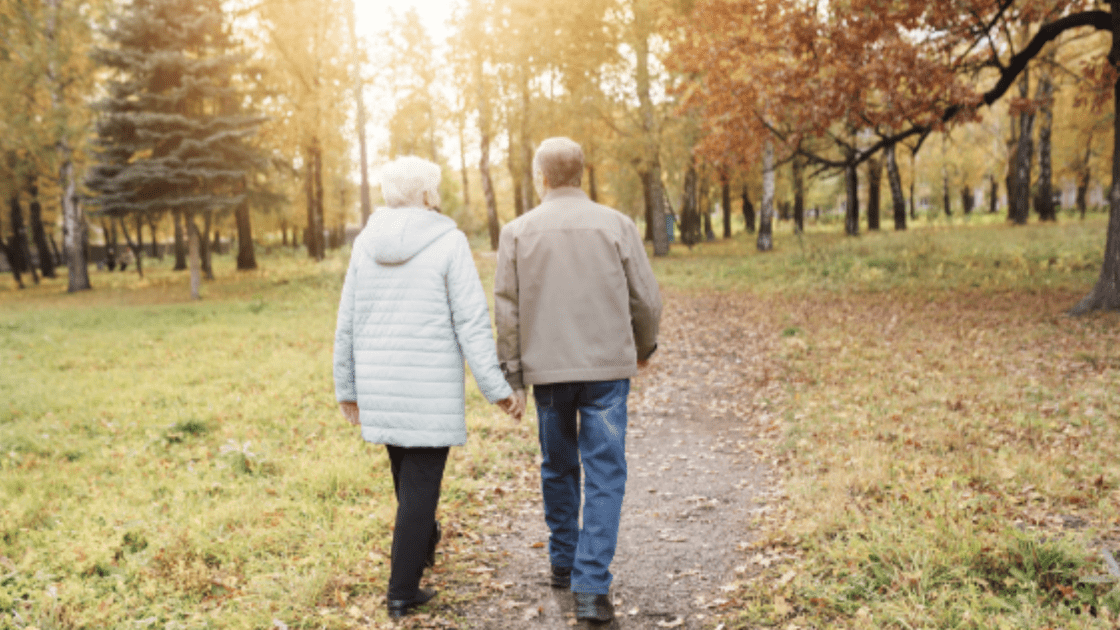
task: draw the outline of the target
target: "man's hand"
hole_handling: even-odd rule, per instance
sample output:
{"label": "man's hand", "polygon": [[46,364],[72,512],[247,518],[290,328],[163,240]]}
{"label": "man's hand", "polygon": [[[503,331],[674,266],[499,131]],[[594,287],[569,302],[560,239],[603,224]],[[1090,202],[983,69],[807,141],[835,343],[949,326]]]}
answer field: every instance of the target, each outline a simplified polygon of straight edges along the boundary
{"label": "man's hand", "polygon": [[359,410],[356,402],[352,401],[341,401],[339,405],[341,412],[349,423],[354,426],[360,426]]}
{"label": "man's hand", "polygon": [[644,360],[637,360],[637,366],[639,370],[645,370],[650,365],[650,359]]}
{"label": "man's hand", "polygon": [[513,395],[496,403],[501,409],[516,421],[520,421],[525,409],[525,394],[524,390],[515,390]]}

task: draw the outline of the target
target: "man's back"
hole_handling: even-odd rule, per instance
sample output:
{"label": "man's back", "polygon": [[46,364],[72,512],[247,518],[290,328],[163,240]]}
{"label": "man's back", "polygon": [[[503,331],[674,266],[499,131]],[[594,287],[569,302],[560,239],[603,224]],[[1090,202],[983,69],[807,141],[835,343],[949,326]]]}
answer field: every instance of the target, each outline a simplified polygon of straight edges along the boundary
{"label": "man's back", "polygon": [[590,201],[579,188],[567,187],[549,190],[540,206],[502,228],[495,288],[499,359],[513,387],[526,384],[609,380],[633,377],[637,361],[646,358],[654,350],[661,304],[659,293],[637,228],[628,217],[610,208]]}

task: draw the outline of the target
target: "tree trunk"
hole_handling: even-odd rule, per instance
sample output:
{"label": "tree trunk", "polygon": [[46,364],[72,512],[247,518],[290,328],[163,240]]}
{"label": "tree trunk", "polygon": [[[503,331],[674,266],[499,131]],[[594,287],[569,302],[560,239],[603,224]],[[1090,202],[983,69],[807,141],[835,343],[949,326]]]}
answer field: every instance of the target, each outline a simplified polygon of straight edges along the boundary
{"label": "tree trunk", "polygon": [[210,236],[212,224],[212,211],[207,211],[203,213],[203,230],[199,235],[200,260],[201,270],[206,280],[214,280],[211,262],[211,252],[212,248],[211,243]]}
{"label": "tree trunk", "polygon": [[720,172],[721,188],[721,205],[723,224],[723,238],[731,238],[732,234],[731,223],[731,205],[730,182],[729,176],[724,172]]}
{"label": "tree trunk", "polygon": [[202,238],[200,237],[197,226],[194,220],[193,213],[187,212],[184,218],[188,234],[189,246],[190,294],[192,300],[200,300],[201,272],[200,250]]}
{"label": "tree trunk", "polygon": [[44,278],[56,278],[53,256],[46,235],[42,220],[42,210],[38,198],[38,187],[34,184],[30,184],[29,189],[31,200],[29,206],[29,220],[36,249],[38,253],[40,269]]}
{"label": "tree trunk", "polygon": [[903,195],[901,180],[896,158],[895,145],[891,144],[886,149],[887,172],[892,198],[894,227],[896,231],[906,230],[906,201]]}
{"label": "tree trunk", "polygon": [[[136,267],[140,278],[143,278],[142,265],[142,233],[140,229],[142,225],[142,219],[139,215],[135,217],[138,234],[138,241],[134,242],[128,229],[127,225],[123,216],[116,217],[126,241],[126,245],[132,253],[136,263]],[[122,272],[124,268],[122,264]]]}
{"label": "tree trunk", "polygon": [[912,177],[909,188],[909,215],[911,220],[916,220],[916,206],[915,195],[916,177]]}
{"label": "tree trunk", "polygon": [[[54,144],[59,159],[58,182],[62,192],[61,205],[68,273],[68,292],[91,290],[88,271],[88,232],[76,187],[73,160],[73,150],[65,133],[59,133]],[[59,76],[59,64],[53,58],[47,65],[47,78],[50,85],[50,99],[54,112],[62,112],[66,110],[68,82]],[[51,44],[51,49],[57,50],[56,37],[61,8],[61,0],[47,0],[51,10],[45,24],[46,38]],[[59,126],[59,131],[63,131],[64,127]]]}
{"label": "tree trunk", "polygon": [[858,187],[858,179],[857,168],[851,155],[849,155],[849,160],[845,167],[846,204],[845,213],[845,233],[850,236],[857,236],[859,233],[859,210]]}
{"label": "tree trunk", "polygon": [[588,163],[586,167],[587,169],[588,175],[589,197],[591,201],[598,202],[597,184],[596,177],[596,171],[593,164]]}
{"label": "tree trunk", "polygon": [[507,142],[508,146],[507,157],[508,169],[510,173],[511,186],[514,196],[515,216],[519,217],[526,212],[525,201],[523,197],[523,192],[520,183],[520,170],[517,157],[518,153],[513,127],[513,120],[507,121]]}
{"label": "tree trunk", "polygon": [[961,190],[962,210],[964,215],[971,215],[974,205],[974,194],[971,188],[967,185],[963,185]]}
{"label": "tree trunk", "polygon": [[868,159],[868,205],[867,209],[868,219],[868,227],[869,231],[880,231],[880,197],[881,183],[882,163],[880,159],[872,157]]}
{"label": "tree trunk", "polygon": [[942,171],[943,183],[943,211],[946,217],[950,217],[952,215],[950,191],[950,182],[948,168],[943,162]]}
{"label": "tree trunk", "polygon": [[[1071,315],[1079,315],[1098,310],[1120,310],[1120,127],[1114,119],[1113,140],[1112,181],[1109,196],[1109,216],[1104,257],[1098,281],[1094,288],[1070,311]],[[1113,67],[1120,67],[1120,0],[1111,0],[1114,30],[1111,50],[1108,58]],[[1120,79],[1114,85],[1114,111],[1120,112]]]}
{"label": "tree trunk", "polygon": [[669,251],[668,234],[665,228],[666,206],[665,193],[661,178],[661,169],[652,102],[650,95],[649,56],[649,41],[655,32],[655,27],[650,0],[638,0],[634,6],[635,58],[636,62],[635,85],[639,103],[640,117],[645,144],[644,151],[650,182],[647,203],[651,204],[652,210],[651,223],[656,227],[653,231],[653,252],[655,256],[666,256]]}
{"label": "tree trunk", "polygon": [[654,228],[660,229],[667,228],[667,226],[655,226],[653,217],[654,211],[652,203],[654,195],[650,190],[651,180],[649,171],[643,171],[639,170],[638,175],[642,186],[645,226],[644,242],[648,242],[652,243],[654,239]]}
{"label": "tree trunk", "polygon": [[173,269],[175,271],[187,270],[187,247],[185,241],[183,212],[179,210],[175,210],[172,214],[174,229],[174,247],[175,263]]}
{"label": "tree trunk", "polygon": [[[1020,114],[1017,151],[1015,158],[1014,184],[1015,188],[1012,221],[1016,224],[1021,225],[1026,224],[1029,216],[1031,173],[1033,150],[1032,134],[1034,119],[1034,113],[1024,112]],[[1028,98],[1029,92],[1028,72],[1025,68],[1020,81],[1020,94],[1023,99]]]}
{"label": "tree trunk", "polygon": [[1091,172],[1087,166],[1081,174],[1078,183],[1076,197],[1076,206],[1082,220],[1085,218],[1087,207],[1087,193],[1090,183]]}
{"label": "tree trunk", "polygon": [[771,139],[766,139],[763,160],[763,193],[760,210],[760,217],[758,234],[756,246],[759,251],[767,252],[773,250],[772,223],[774,212],[775,182],[774,149]]}
{"label": "tree trunk", "polygon": [[465,120],[466,113],[464,108],[458,117],[458,136],[460,152],[460,167],[461,181],[463,196],[463,206],[461,230],[469,234],[473,230],[472,222],[473,214],[470,201],[469,180],[466,158],[465,141]]}
{"label": "tree trunk", "polygon": [[497,251],[500,237],[500,227],[497,214],[495,194],[491,178],[489,159],[489,131],[488,126],[481,130],[479,170],[481,176],[482,186],[486,204],[488,228],[492,250]]}
{"label": "tree trunk", "polygon": [[[353,66],[356,104],[357,130],[359,145],[360,169],[360,205],[361,219],[360,228],[364,228],[372,211],[368,166],[368,155],[366,131],[366,113],[364,103],[364,87],[361,75],[360,50],[356,30],[355,0],[348,2],[348,23],[351,47],[351,62]],[[244,268],[240,248],[238,257],[238,270],[256,269],[255,254],[250,240],[250,249],[244,264],[252,265]],[[241,243],[242,236],[240,232],[241,221],[239,216],[238,220],[239,232],[239,248],[243,247]],[[246,225],[250,223],[247,218]]]}
{"label": "tree trunk", "polygon": [[998,208],[998,183],[994,174],[989,174],[990,189],[989,208],[989,214],[993,214],[997,212]]}
{"label": "tree trunk", "polygon": [[55,238],[53,233],[52,233],[49,240],[52,253],[56,267],[64,264],[64,259],[59,249]]}
{"label": "tree trunk", "polygon": [[237,270],[252,270],[257,268],[255,257],[255,249],[253,239],[249,204],[247,199],[243,199],[235,211],[238,243]]}
{"label": "tree trunk", "polygon": [[10,227],[12,235],[9,239],[8,246],[13,253],[20,272],[30,274],[35,284],[39,284],[39,277],[37,271],[32,263],[28,241],[26,228],[23,221],[23,217],[17,194],[13,193],[10,199]]}
{"label": "tree trunk", "polygon": [[698,201],[698,206],[703,228],[703,238],[707,241],[712,241],[715,237],[711,219],[712,207],[710,192],[710,178],[708,177],[707,168],[703,168],[700,177],[700,187]]}
{"label": "tree trunk", "polygon": [[321,164],[321,152],[317,138],[313,138],[311,144],[307,149],[307,163],[305,181],[305,191],[307,206],[307,236],[305,244],[310,258],[319,261],[323,260],[325,253],[325,244],[323,234],[323,198]]}
{"label": "tree trunk", "polygon": [[476,56],[474,62],[475,81],[477,92],[477,100],[478,122],[480,137],[480,149],[479,168],[483,192],[486,204],[487,220],[489,234],[492,250],[498,251],[500,235],[500,227],[497,214],[496,198],[490,171],[490,155],[491,123],[490,108],[485,85],[485,76],[481,56]]}
{"label": "tree trunk", "polygon": [[699,213],[699,203],[697,185],[698,177],[694,162],[691,162],[685,176],[681,204],[681,242],[690,248],[702,239],[701,232],[702,228]]}
{"label": "tree trunk", "polygon": [[522,72],[520,132],[522,161],[520,179],[520,186],[522,190],[522,201],[526,213],[536,206],[534,195],[533,168],[533,148],[529,130],[531,107],[529,84],[528,68],[523,67]]}
{"label": "tree trunk", "polygon": [[88,270],[88,231],[76,189],[76,183],[73,173],[73,165],[70,157],[71,153],[66,143],[59,142],[59,152],[63,159],[59,169],[59,182],[63,191],[61,200],[65,232],[64,244],[68,274],[68,292],[77,292],[91,289]]}
{"label": "tree trunk", "polygon": [[154,216],[149,216],[148,219],[149,232],[151,237],[152,249],[154,257],[161,261],[163,260],[164,256],[163,250],[158,239],[157,232],[157,225],[158,221]]}
{"label": "tree trunk", "polygon": [[0,252],[4,255],[10,269],[19,289],[25,289],[20,270],[20,266],[17,260],[12,242],[5,243],[3,226],[2,213],[0,213]]}
{"label": "tree trunk", "polygon": [[804,165],[800,159],[794,158],[791,163],[793,180],[793,190],[794,194],[793,211],[794,227],[795,233],[802,233],[804,229]]}
{"label": "tree trunk", "polygon": [[307,248],[308,258],[317,259],[317,256],[314,245],[313,233],[315,222],[315,203],[313,146],[306,148],[304,184],[304,188],[306,207],[306,235],[304,239]]}
{"label": "tree trunk", "polygon": [[115,224],[111,219],[107,225],[102,217],[101,224],[103,239],[105,242],[105,266],[110,271],[116,270],[117,266],[117,237]]}
{"label": "tree trunk", "polygon": [[755,233],[755,213],[753,205],[749,198],[749,190],[748,186],[745,182],[742,187],[742,192],[741,196],[742,204],[742,211],[747,231],[752,234]]}
{"label": "tree trunk", "polygon": [[[325,257],[325,235],[324,192],[322,166],[322,149],[316,141],[314,156],[315,192],[315,228],[312,235],[316,250],[316,259],[322,261]],[[208,275],[208,280],[213,277]],[[210,218],[210,212],[206,216]]]}
{"label": "tree trunk", "polygon": [[1052,106],[1053,84],[1048,75],[1043,75],[1040,79],[1037,91],[1041,116],[1039,134],[1039,168],[1038,189],[1036,201],[1036,211],[1041,221],[1057,221],[1056,209],[1052,197],[1052,145],[1051,138],[1052,134],[1053,112]]}

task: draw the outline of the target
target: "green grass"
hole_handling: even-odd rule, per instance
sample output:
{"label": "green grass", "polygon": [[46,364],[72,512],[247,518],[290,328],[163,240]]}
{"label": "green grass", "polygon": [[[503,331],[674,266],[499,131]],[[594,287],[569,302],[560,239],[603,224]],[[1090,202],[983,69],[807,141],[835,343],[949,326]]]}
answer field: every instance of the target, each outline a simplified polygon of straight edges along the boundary
{"label": "green grass", "polygon": [[[1104,571],[1097,548],[1120,540],[1120,358],[1115,314],[1071,320],[1061,315],[1095,282],[1104,241],[1104,218],[1014,228],[990,218],[919,221],[912,230],[843,237],[834,225],[813,225],[799,238],[777,223],[774,252],[758,253],[749,234],[688,249],[679,245],[653,266],[672,299],[687,300],[694,292],[735,290],[766,301],[769,317],[757,325],[780,340],[782,356],[768,357],[787,384],[782,441],[767,446],[782,478],[781,518],[757,522],[759,549],[779,550],[796,563],[778,563],[732,595],[721,620],[730,627],[1062,627],[1110,623],[1098,615],[1120,603],[1109,585],[1086,585],[1080,578]],[[270,628],[276,619],[293,628],[377,627],[387,623],[382,607],[394,502],[385,454],[343,421],[334,404],[330,364],[335,312],[346,260],[345,250],[316,265],[288,250],[261,256],[261,271],[234,272],[230,258],[216,259],[218,280],[204,284],[202,302],[189,302],[186,275],[149,261],[144,281],[130,274],[93,272],[94,291],[69,296],[61,279],[22,291],[0,287],[0,627],[75,628],[125,627]],[[450,606],[485,585],[486,573],[467,570],[492,560],[471,538],[503,504],[488,498],[522,492],[537,451],[532,424],[506,421],[468,384],[470,442],[452,452],[441,505],[448,551],[435,574]],[[480,252],[476,262],[487,288],[493,276],[494,256]]]}
{"label": "green grass", "polygon": [[[394,504],[384,449],[364,443],[336,410],[330,366],[335,312],[345,260],[341,252],[319,266],[285,255],[263,259],[261,272],[237,273],[219,258],[218,281],[207,285],[201,302],[189,303],[185,275],[154,264],[144,282],[129,274],[94,273],[95,292],[66,296],[61,279],[24,292],[0,292],[0,528],[0,628],[19,620],[43,628],[123,627],[135,622],[163,627],[265,628],[276,618],[294,628],[350,627],[362,620],[380,620]],[[534,439],[527,424],[513,425],[488,406],[472,385],[467,388],[471,442],[451,455],[442,507],[450,545],[477,520],[476,494],[507,484],[517,465],[531,466]],[[466,580],[462,569],[485,557],[465,545],[445,570]]]}
{"label": "green grass", "polygon": [[1090,286],[1098,274],[1104,250],[1105,217],[1094,215],[1084,221],[1070,220],[1054,225],[1034,224],[1016,227],[981,216],[968,225],[961,218],[950,224],[924,221],[901,233],[888,228],[854,238],[845,236],[834,226],[808,225],[805,235],[793,235],[790,222],[775,224],[773,252],[759,253],[751,235],[739,234],[733,239],[699,244],[690,250],[677,244],[669,255],[654,265],[663,286],[686,290],[727,290],[785,294],[873,292],[895,292],[924,294],[973,289],[984,291],[1073,289]]}

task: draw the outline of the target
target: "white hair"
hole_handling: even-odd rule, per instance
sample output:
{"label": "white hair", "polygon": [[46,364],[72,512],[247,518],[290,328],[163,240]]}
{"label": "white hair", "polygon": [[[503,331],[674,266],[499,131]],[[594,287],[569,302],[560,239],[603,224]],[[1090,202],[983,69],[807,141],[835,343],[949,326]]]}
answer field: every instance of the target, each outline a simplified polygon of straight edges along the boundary
{"label": "white hair", "polygon": [[379,178],[386,205],[390,207],[400,207],[409,206],[438,208],[440,201],[439,188],[441,181],[441,168],[436,164],[415,156],[404,156],[383,165],[379,172]]}
{"label": "white hair", "polygon": [[584,167],[584,155],[582,149],[578,143],[566,137],[553,137],[542,141],[535,154],[533,162],[534,175],[543,175],[551,189],[568,186],[577,187],[581,185],[582,172]]}

